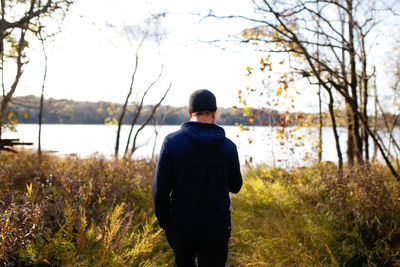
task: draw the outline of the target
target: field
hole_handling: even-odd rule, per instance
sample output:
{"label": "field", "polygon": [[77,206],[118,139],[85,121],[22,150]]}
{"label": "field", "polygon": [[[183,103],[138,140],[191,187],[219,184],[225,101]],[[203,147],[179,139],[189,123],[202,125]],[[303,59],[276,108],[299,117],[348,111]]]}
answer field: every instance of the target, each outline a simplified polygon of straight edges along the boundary
{"label": "field", "polygon": [[[24,151],[15,154],[0,152],[0,261],[7,265],[30,266],[173,266],[173,254],[155,218],[152,203],[152,184],[155,162],[146,160],[129,161],[125,160],[116,161],[95,157],[85,159],[74,157],[63,158],[51,155],[43,155],[41,161],[35,153]],[[232,232],[228,262],[228,266],[400,266],[400,184],[392,178],[386,167],[376,164],[365,170],[348,170],[343,179],[337,180],[336,167],[333,163],[326,162],[312,167],[284,170],[262,165],[243,167],[244,185],[240,193],[232,196]]]}

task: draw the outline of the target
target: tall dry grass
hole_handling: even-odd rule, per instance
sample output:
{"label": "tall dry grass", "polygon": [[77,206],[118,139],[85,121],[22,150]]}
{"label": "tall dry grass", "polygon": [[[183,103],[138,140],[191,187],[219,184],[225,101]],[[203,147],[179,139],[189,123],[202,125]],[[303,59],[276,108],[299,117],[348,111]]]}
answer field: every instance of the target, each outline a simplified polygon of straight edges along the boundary
{"label": "tall dry grass", "polygon": [[234,266],[400,266],[400,184],[393,178],[385,167],[377,164],[367,170],[351,171],[341,180],[337,180],[336,166],[330,162],[308,168],[298,168],[290,171],[262,166],[247,169],[243,191],[233,199],[233,227],[230,263]]}
{"label": "tall dry grass", "polygon": [[[71,157],[64,158],[45,154],[40,162],[35,153],[21,151],[17,154],[0,153],[0,261],[3,265],[40,266],[173,266],[173,254],[154,217],[151,189],[155,162],[143,160],[127,161],[115,161],[96,156],[86,159]],[[377,164],[367,170],[349,171],[342,180],[337,180],[336,167],[333,163],[324,163],[316,166],[286,170],[264,166],[254,166],[243,170],[244,185],[239,195],[232,195],[232,230],[228,262],[228,266],[400,266],[400,187],[384,166]]]}
{"label": "tall dry grass", "polygon": [[21,151],[17,154],[0,153],[0,261],[7,264],[39,265],[43,264],[54,265],[91,266],[154,266],[155,258],[165,259],[166,264],[171,257],[170,253],[156,221],[152,210],[151,187],[155,162],[143,160],[134,161],[130,160],[112,161],[99,157],[84,159],[73,157],[63,158],[44,154],[41,162],[34,153]]}

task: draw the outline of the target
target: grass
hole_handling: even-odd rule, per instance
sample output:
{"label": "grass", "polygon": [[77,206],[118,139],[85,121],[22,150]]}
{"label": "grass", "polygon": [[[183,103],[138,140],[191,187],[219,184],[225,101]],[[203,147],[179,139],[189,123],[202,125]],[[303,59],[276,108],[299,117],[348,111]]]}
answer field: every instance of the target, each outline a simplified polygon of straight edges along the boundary
{"label": "grass", "polygon": [[[67,158],[45,155],[40,162],[35,154],[21,150],[18,154],[0,153],[0,263],[24,266],[173,266],[173,254],[154,216],[151,191],[155,162],[143,160],[129,161],[115,161],[97,157],[85,159],[73,157]],[[337,180],[335,164],[324,163],[310,167],[286,170],[264,166],[254,166],[243,169],[244,185],[240,193],[232,196],[232,231],[228,261],[228,266],[400,266],[400,185],[390,175],[386,168],[376,163],[367,171],[349,171],[342,180]]]}
{"label": "grass", "polygon": [[246,181],[240,194],[234,197],[232,207],[233,228],[230,261],[231,266],[400,266],[400,228],[399,185],[381,165],[373,166],[369,174],[362,172],[348,174],[342,183],[337,183],[335,166],[331,164],[323,164],[305,168],[300,168],[288,171],[260,166],[256,168],[247,169],[245,173]]}

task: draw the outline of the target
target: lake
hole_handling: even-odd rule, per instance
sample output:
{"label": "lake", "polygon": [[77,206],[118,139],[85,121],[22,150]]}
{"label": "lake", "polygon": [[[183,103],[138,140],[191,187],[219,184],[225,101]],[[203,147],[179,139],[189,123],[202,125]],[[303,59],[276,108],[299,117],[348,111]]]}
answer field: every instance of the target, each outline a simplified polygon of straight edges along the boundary
{"label": "lake", "polygon": [[[259,126],[251,128],[247,131],[240,131],[239,126],[222,126],[225,130],[226,134],[237,146],[241,164],[244,164],[246,160],[250,160],[254,163],[264,163],[284,167],[290,167],[308,164],[316,159],[317,128],[302,128],[295,131],[295,128],[287,128],[294,131],[289,139],[277,138],[277,127],[267,127]],[[47,124],[42,126],[42,150],[56,151],[60,155],[76,154],[82,157],[86,157],[96,154],[112,157],[114,150],[117,125],[79,125],[57,124]],[[137,144],[140,146],[134,154],[133,158],[151,158],[154,149],[155,155],[159,152],[163,140],[166,135],[180,128],[180,125],[165,125],[160,127],[147,126],[139,135]],[[17,126],[18,132],[5,132],[3,138],[17,138],[25,142],[33,142],[34,146],[27,146],[27,148],[37,149],[38,125],[28,124],[21,124]],[[323,127],[323,160],[337,161],[334,138],[330,127]],[[124,125],[121,132],[120,151],[121,156],[125,149],[126,141],[129,129],[129,125]],[[346,128],[339,128],[340,138],[343,156],[345,156]],[[159,132],[156,140],[155,129]]]}

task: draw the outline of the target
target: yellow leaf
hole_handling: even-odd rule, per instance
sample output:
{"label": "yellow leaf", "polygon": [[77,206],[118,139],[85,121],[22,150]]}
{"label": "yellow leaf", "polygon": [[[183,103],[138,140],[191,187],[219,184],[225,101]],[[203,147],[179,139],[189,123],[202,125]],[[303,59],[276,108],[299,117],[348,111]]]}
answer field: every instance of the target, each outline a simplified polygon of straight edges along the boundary
{"label": "yellow leaf", "polygon": [[245,75],[248,76],[252,73],[253,68],[252,68],[248,66],[247,69],[248,73]]}
{"label": "yellow leaf", "polygon": [[26,185],[28,192],[29,198],[31,196],[32,192],[32,184],[31,182],[29,186],[27,182]]}
{"label": "yellow leaf", "polygon": [[28,120],[29,119],[29,115],[25,112],[24,113],[25,120],[26,118]]}
{"label": "yellow leaf", "polygon": [[249,108],[246,106],[244,108],[244,116],[249,116],[250,112]]}
{"label": "yellow leaf", "polygon": [[277,94],[277,96],[281,95],[282,89],[284,88],[280,87],[279,88]]}
{"label": "yellow leaf", "polygon": [[12,112],[9,112],[8,117],[9,120],[12,118],[13,114]]}

